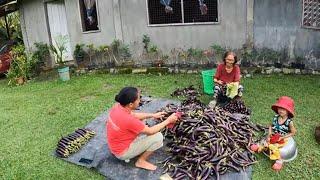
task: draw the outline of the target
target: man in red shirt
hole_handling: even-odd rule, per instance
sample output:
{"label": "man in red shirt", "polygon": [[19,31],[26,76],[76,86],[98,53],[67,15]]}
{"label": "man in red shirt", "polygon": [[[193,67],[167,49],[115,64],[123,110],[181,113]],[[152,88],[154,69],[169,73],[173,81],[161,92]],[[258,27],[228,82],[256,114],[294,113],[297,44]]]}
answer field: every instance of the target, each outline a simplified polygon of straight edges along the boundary
{"label": "man in red shirt", "polygon": [[214,83],[215,83],[213,99],[209,104],[210,108],[214,108],[217,102],[217,97],[221,95],[225,96],[227,84],[233,83],[237,83],[238,87],[239,87],[238,92],[238,96],[241,97],[242,95],[243,88],[240,84],[239,86],[240,81],[240,67],[236,64],[237,62],[237,57],[234,52],[229,51],[224,54],[223,63],[218,65],[216,73],[213,79]]}
{"label": "man in red shirt", "polygon": [[107,140],[110,151],[119,159],[124,160],[128,160],[134,157],[139,156],[139,157],[135,164],[137,168],[138,167],[143,168],[149,170],[154,170],[158,167],[147,161],[148,157],[156,150],[163,146],[163,135],[159,131],[166,126],[177,121],[177,115],[174,113],[162,122],[154,126],[150,127],[144,124],[141,120],[148,118],[160,118],[164,116],[165,112],[151,113],[142,113],[132,112],[139,106],[140,98],[140,94],[137,88],[131,87],[124,87],[115,98],[118,103],[114,105],[111,109],[109,113],[109,117],[106,124]]}

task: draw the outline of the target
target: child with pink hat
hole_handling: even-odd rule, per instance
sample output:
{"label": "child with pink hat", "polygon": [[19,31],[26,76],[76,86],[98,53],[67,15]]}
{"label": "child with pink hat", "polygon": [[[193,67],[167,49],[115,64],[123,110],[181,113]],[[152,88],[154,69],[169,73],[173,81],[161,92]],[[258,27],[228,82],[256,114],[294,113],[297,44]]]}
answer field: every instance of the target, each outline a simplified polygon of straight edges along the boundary
{"label": "child with pink hat", "polygon": [[[273,118],[272,123],[269,127],[269,132],[267,138],[267,145],[263,145],[266,147],[269,147],[270,150],[270,144],[273,148],[275,144],[279,147],[283,147],[285,144],[287,139],[294,136],[296,132],[296,129],[293,124],[294,110],[294,103],[293,99],[287,96],[283,96],[278,99],[276,103],[272,105],[272,109],[276,114]],[[270,159],[275,160],[277,160],[276,161],[272,167],[275,170],[281,170],[283,162],[280,155],[271,156],[273,155],[271,153],[270,155]],[[260,145],[254,144],[250,147],[252,151],[258,152],[262,150]]]}

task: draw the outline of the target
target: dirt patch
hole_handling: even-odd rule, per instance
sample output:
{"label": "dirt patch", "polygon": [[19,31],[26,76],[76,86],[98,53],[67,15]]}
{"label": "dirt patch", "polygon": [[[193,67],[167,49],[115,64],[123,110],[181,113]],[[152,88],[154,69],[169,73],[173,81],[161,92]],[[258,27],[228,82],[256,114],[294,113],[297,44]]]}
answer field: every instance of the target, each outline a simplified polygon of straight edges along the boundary
{"label": "dirt patch", "polygon": [[84,101],[88,101],[92,100],[96,98],[96,96],[88,95],[90,96],[85,96],[81,97],[81,100]]}
{"label": "dirt patch", "polygon": [[103,89],[105,90],[109,90],[113,88],[113,86],[114,85],[110,84],[107,83],[103,85]]}
{"label": "dirt patch", "polygon": [[57,113],[57,109],[53,108],[49,108],[47,111],[48,115],[55,115]]}

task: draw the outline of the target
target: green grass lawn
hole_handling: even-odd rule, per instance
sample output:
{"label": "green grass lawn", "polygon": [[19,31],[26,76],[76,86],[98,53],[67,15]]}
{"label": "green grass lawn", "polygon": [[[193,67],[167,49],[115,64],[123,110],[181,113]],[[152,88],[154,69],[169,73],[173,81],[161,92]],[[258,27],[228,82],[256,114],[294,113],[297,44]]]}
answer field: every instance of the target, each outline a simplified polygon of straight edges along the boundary
{"label": "green grass lawn", "polygon": [[[185,87],[192,84],[200,87],[202,80],[200,75],[172,75],[164,76],[142,75],[120,75],[95,74],[72,77],[71,81],[65,83],[57,80],[43,81],[33,81],[24,86],[12,87],[7,87],[7,79],[0,80],[0,143],[0,179],[104,179],[104,177],[92,170],[86,169],[53,157],[52,153],[60,136],[73,132],[76,128],[85,126],[101,113],[111,107],[114,102],[114,96],[123,86],[136,86],[142,89],[143,93],[157,97],[170,97],[170,93],[179,87]],[[281,172],[276,173],[271,170],[272,162],[262,155],[258,156],[259,163],[254,166],[253,179],[320,179],[320,145],[316,144],[313,134],[315,126],[320,124],[319,102],[320,92],[320,76],[276,76],[256,76],[250,79],[242,79],[245,88],[244,99],[247,105],[253,110],[252,121],[266,125],[270,123],[274,113],[270,108],[278,96],[287,95],[293,97],[296,104],[296,116],[293,120],[298,131],[295,139],[298,145],[299,151],[298,157],[293,161],[287,164]],[[210,99],[209,95],[200,98],[208,103]]]}

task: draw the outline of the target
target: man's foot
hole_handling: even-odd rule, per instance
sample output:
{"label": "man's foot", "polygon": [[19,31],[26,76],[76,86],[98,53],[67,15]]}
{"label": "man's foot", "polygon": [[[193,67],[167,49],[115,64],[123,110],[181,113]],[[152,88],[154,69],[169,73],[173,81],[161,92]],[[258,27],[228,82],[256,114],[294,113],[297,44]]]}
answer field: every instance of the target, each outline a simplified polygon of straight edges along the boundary
{"label": "man's foot", "polygon": [[153,171],[157,169],[157,166],[154,165],[146,161],[142,160],[137,160],[135,164],[136,167],[142,168],[148,170]]}
{"label": "man's foot", "polygon": [[214,100],[210,101],[208,105],[211,109],[214,109],[216,105],[217,102],[215,98]]}

